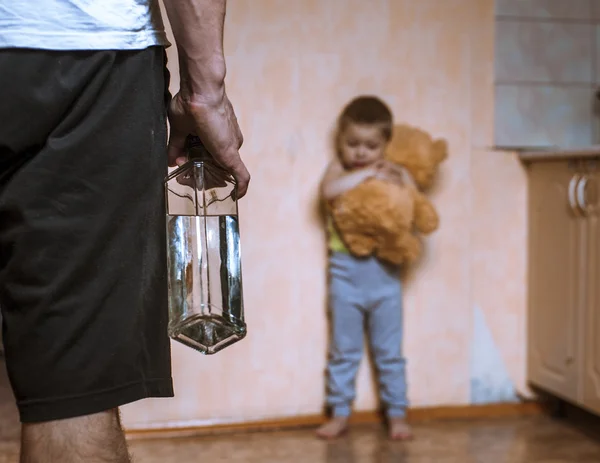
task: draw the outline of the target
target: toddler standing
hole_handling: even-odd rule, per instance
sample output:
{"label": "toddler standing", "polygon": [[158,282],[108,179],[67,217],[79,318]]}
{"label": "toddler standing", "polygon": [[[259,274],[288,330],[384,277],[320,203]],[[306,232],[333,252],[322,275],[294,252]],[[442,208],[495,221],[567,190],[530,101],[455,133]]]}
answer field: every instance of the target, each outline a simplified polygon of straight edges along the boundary
{"label": "toddler standing", "polygon": [[[328,219],[329,247],[329,307],[331,318],[331,340],[328,364],[327,404],[332,412],[332,419],[317,430],[318,437],[329,439],[337,437],[346,432],[355,394],[356,373],[363,355],[363,339],[366,331],[378,374],[380,399],[386,408],[390,438],[400,440],[412,438],[412,432],[405,420],[407,402],[405,363],[402,353],[402,295],[399,268],[380,262],[375,257],[359,258],[352,256],[340,238],[329,215]],[[350,102],[339,116],[336,139],[337,157],[329,166],[321,183],[321,196],[327,204],[371,177],[398,183],[407,180],[402,169],[383,159],[392,134],[393,118],[390,109],[380,99],[370,96],[361,96]]]}

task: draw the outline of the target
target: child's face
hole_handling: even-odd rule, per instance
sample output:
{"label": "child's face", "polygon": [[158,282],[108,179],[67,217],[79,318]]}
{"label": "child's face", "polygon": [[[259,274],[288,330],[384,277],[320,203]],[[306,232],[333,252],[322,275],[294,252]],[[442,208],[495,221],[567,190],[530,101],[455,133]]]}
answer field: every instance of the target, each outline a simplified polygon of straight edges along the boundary
{"label": "child's face", "polygon": [[351,123],[347,123],[344,128],[339,134],[338,139],[338,150],[342,162],[347,169],[356,169],[366,167],[380,160],[384,157],[384,153],[387,141],[380,126]]}

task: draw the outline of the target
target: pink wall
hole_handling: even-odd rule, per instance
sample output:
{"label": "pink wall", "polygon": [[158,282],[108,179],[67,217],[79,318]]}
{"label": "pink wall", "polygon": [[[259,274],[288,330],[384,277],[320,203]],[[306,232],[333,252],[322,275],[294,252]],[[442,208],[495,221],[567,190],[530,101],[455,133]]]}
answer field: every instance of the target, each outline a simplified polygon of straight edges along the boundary
{"label": "pink wall", "polygon": [[[441,214],[441,229],[430,239],[425,260],[406,281],[405,352],[408,359],[409,395],[413,406],[464,404],[476,401],[510,400],[493,388],[525,390],[525,268],[526,258],[525,173],[514,155],[491,152],[493,101],[493,0],[230,0],[226,34],[228,89],[247,139],[242,152],[254,177],[251,191],[241,206],[245,295],[249,334],[244,341],[210,358],[182,346],[172,345],[176,399],[138,402],[124,408],[124,422],[130,428],[237,421],[318,413],[322,410],[327,337],[325,310],[325,262],[324,233],[317,214],[317,187],[321,173],[332,155],[328,136],[338,111],[349,98],[364,92],[379,94],[389,102],[398,120],[414,124],[448,140],[451,151],[433,198]],[[364,363],[359,376],[357,410],[375,409],[376,402],[369,369]],[[474,348],[474,343],[486,343],[487,349]],[[474,383],[485,391],[474,394]]]}

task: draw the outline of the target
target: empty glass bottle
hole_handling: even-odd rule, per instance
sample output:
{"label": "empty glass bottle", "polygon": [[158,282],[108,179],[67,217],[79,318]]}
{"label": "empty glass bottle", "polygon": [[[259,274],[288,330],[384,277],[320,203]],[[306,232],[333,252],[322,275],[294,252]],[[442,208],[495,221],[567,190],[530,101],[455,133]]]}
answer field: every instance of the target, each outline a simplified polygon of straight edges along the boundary
{"label": "empty glass bottle", "polygon": [[187,141],[189,160],[170,174],[165,181],[167,212],[167,230],[169,297],[169,336],[174,339],[205,354],[213,354],[244,338],[246,334],[243,305],[239,226],[235,181],[229,173],[216,163],[197,137],[190,136]]}

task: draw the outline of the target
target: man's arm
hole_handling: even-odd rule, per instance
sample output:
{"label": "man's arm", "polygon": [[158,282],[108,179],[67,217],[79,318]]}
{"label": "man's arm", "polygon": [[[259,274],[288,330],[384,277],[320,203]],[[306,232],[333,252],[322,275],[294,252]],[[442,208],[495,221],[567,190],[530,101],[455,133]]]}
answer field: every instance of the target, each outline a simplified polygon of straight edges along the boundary
{"label": "man's arm", "polygon": [[224,23],[226,7],[226,0],[164,0],[165,6],[175,39],[179,57],[181,80],[181,91],[185,92],[184,96],[189,98],[198,97],[217,103],[224,96],[225,90],[224,83],[226,68],[223,46]]}
{"label": "man's arm", "polygon": [[224,22],[226,9],[226,0],[163,0],[174,35],[179,57],[180,75],[180,91],[172,100],[169,110],[169,118],[171,130],[169,144],[169,165],[174,166],[187,160],[184,148],[187,135],[193,133],[199,136],[206,147],[216,160],[229,170],[236,179],[238,188],[238,197],[242,197],[246,192],[250,176],[238,152],[244,140],[234,111],[225,91],[225,80],[226,68],[223,47]]}

